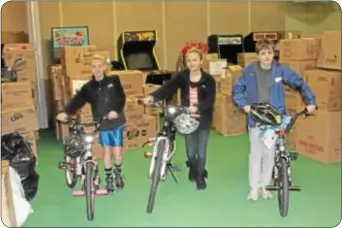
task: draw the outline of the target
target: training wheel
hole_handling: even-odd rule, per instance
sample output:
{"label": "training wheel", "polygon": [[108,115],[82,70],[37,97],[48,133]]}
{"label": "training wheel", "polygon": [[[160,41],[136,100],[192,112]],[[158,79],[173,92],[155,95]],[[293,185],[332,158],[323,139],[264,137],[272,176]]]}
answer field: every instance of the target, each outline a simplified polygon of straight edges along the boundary
{"label": "training wheel", "polygon": [[84,196],[85,195],[85,191],[81,190],[74,190],[73,192],[73,196]]}

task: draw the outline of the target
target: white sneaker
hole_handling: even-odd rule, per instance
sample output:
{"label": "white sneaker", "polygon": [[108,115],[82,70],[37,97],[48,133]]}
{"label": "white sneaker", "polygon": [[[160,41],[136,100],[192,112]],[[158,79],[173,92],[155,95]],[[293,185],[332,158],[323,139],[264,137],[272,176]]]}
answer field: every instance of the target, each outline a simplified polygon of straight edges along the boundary
{"label": "white sneaker", "polygon": [[259,193],[257,189],[251,189],[249,194],[247,198],[249,200],[255,201],[258,200]]}
{"label": "white sneaker", "polygon": [[265,199],[269,199],[273,198],[273,194],[269,191],[265,189],[265,187],[264,187],[262,188],[261,188],[260,192],[263,198]]}

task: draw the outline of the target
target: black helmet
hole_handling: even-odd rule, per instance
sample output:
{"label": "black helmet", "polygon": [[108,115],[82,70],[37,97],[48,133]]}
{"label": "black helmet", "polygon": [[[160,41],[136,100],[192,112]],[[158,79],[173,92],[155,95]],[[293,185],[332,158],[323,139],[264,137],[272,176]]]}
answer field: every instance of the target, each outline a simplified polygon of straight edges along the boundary
{"label": "black helmet", "polygon": [[71,135],[66,138],[66,141],[64,145],[64,151],[65,155],[70,156],[68,157],[75,158],[81,156],[85,152],[84,141],[82,137],[83,136],[75,135]]}
{"label": "black helmet", "polygon": [[267,125],[278,126],[282,123],[282,116],[281,114],[275,107],[268,103],[257,103],[251,105],[251,109],[250,113],[252,118],[258,123],[263,125]]}

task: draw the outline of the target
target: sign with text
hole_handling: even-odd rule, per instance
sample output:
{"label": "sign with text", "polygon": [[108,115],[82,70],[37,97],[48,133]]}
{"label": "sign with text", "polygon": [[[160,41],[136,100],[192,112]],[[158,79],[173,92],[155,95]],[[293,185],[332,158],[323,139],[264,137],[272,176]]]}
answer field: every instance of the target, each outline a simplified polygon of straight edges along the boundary
{"label": "sign with text", "polygon": [[74,46],[88,46],[89,44],[89,35],[88,26],[80,26],[78,27],[58,27],[52,28],[52,44],[54,49],[59,48]]}
{"label": "sign with text", "polygon": [[125,42],[148,41],[156,41],[156,31],[152,30],[150,31],[136,31],[124,32],[124,34]]}

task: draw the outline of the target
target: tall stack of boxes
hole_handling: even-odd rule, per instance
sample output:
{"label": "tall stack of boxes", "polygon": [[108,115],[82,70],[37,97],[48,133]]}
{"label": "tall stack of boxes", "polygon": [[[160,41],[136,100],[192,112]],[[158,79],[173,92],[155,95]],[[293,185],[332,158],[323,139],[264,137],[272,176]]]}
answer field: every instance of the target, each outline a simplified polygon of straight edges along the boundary
{"label": "tall stack of boxes", "polygon": [[316,96],[316,101],[319,108],[313,117],[306,118],[305,120],[299,122],[297,136],[297,151],[302,154],[324,163],[339,162],[341,161],[341,31],[328,31],[323,33],[321,46],[320,46],[316,69],[304,71],[304,78]]}
{"label": "tall stack of boxes", "polygon": [[2,91],[1,89],[2,100],[1,104],[2,108],[1,112],[2,116],[2,135],[15,132],[21,133],[28,141],[34,153],[38,158],[37,153],[36,138],[37,140],[39,126],[36,111],[35,99],[36,77],[34,53],[33,48],[28,44],[6,44],[4,48],[4,59],[7,66],[12,67],[14,62],[21,57],[20,68],[17,68],[18,82],[12,82],[2,83]]}
{"label": "tall stack of boxes", "polygon": [[[314,69],[316,65],[321,40],[314,38],[303,38],[301,39],[288,39],[280,40],[280,49],[279,62],[284,65],[289,67],[302,77],[305,70]],[[299,110],[297,109],[303,109],[304,105],[299,92],[289,87],[285,87],[285,98],[287,113],[292,116]],[[295,150],[297,145],[297,128],[298,124],[294,125],[289,134],[287,140],[287,144],[291,149]]]}
{"label": "tall stack of boxes", "polygon": [[[159,86],[144,84],[144,73],[140,71],[108,71],[106,75],[118,75],[126,95],[126,100],[125,113],[127,121],[124,133],[124,143],[125,149],[132,149],[139,148],[150,138],[156,135],[159,122],[159,112],[152,108],[142,106],[138,104],[138,98],[140,98],[151,89],[155,89]],[[50,67],[50,75],[54,94],[55,104],[55,114],[62,111],[71,98],[75,95],[80,88],[91,79],[90,61],[92,56],[96,54],[106,58],[110,57],[110,52],[106,51],[98,51],[94,45],[84,47],[66,47],[62,51],[61,65],[55,65]],[[86,121],[92,119],[92,115],[90,105],[86,103],[77,114],[78,119]],[[56,123],[56,134],[58,139],[63,141],[69,133],[67,124],[60,123]],[[99,160],[103,157],[102,150],[96,139],[93,149]]]}
{"label": "tall stack of boxes", "polygon": [[[341,31],[328,31],[323,33],[323,36],[312,38],[306,38],[290,40],[282,40],[280,43],[280,62],[288,66],[301,75],[316,96],[316,101],[319,108],[313,116],[299,119],[290,134],[288,139],[288,143],[301,154],[324,163],[341,162],[341,63],[341,53],[340,49],[341,37]],[[285,92],[287,109],[289,114],[292,115],[304,108],[304,104],[299,93],[287,88]]]}

